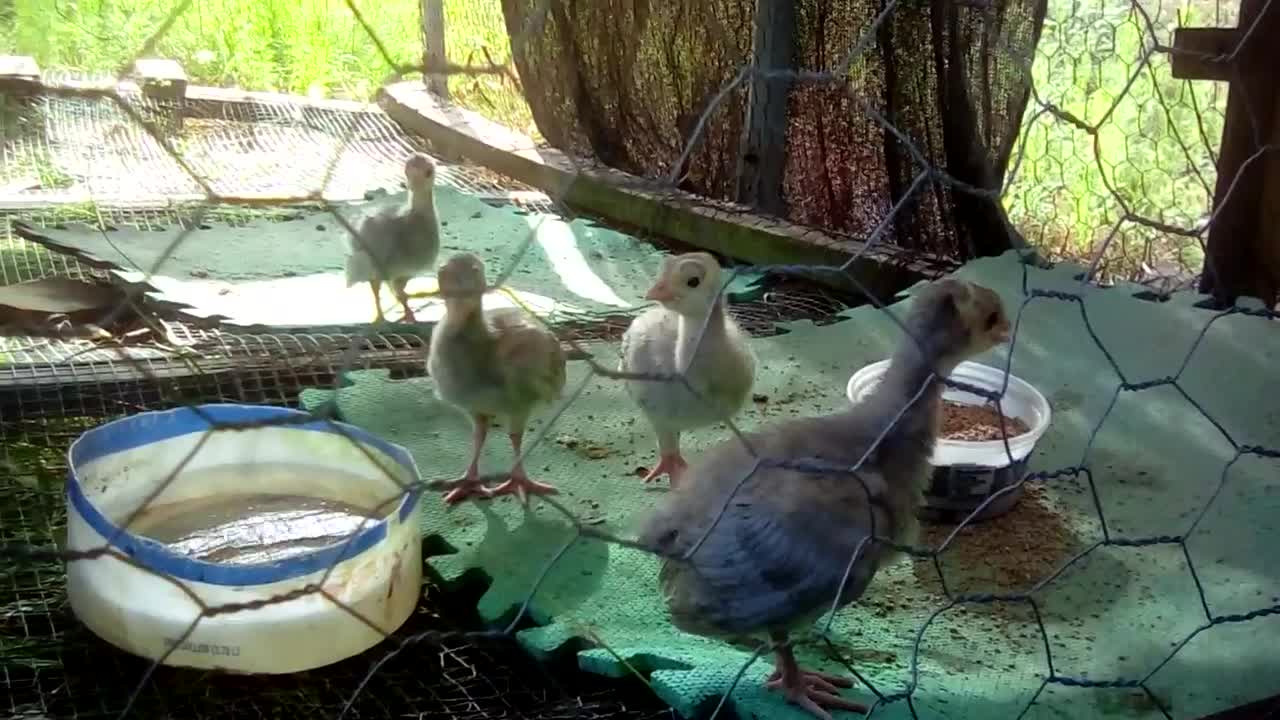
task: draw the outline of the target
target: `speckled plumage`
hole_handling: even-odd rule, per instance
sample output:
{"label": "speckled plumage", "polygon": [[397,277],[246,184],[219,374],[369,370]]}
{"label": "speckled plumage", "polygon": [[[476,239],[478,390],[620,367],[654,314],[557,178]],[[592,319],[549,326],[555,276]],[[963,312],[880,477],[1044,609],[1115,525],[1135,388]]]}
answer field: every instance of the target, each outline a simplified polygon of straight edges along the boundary
{"label": "speckled plumage", "polygon": [[[916,512],[929,471],[928,460],[936,440],[942,385],[931,372],[949,373],[958,362],[999,342],[1009,328],[998,297],[988,289],[948,279],[926,288],[914,301],[906,323],[922,341],[920,347],[905,336],[881,382],[869,397],[844,412],[785,421],[746,436],[755,456],[735,437],[713,448],[688,469],[688,481],[666,498],[642,529],[638,541],[671,558],[697,550],[687,561],[664,559],[659,582],[674,624],[687,632],[713,637],[734,638],[765,633],[779,641],[796,628],[809,625],[826,611],[852,602],[864,592],[877,571],[898,554],[888,545],[870,540],[873,534],[911,545],[917,534]],[[789,649],[779,651],[779,683],[791,699],[819,717],[827,717],[815,700],[842,708],[830,677],[818,678],[799,670]],[[776,461],[820,463],[825,472],[756,465],[755,457]],[[909,405],[854,475],[841,469],[855,466],[903,407]]]}
{"label": "speckled plumage", "polygon": [[405,172],[409,196],[402,205],[384,208],[364,219],[357,228],[359,236],[348,236],[348,251],[345,261],[345,277],[347,288],[359,282],[369,282],[375,297],[376,320],[384,319],[378,294],[383,281],[389,284],[404,307],[407,320],[413,320],[413,315],[404,296],[404,288],[408,280],[434,269],[440,247],[440,227],[435,208],[433,189],[435,168],[433,162],[424,154],[415,154],[405,162]]}
{"label": "speckled plumage", "polygon": [[480,299],[485,287],[484,264],[472,253],[460,253],[450,258],[439,270],[440,290],[445,296],[445,314],[432,332],[426,365],[439,398],[467,413],[473,424],[473,455],[466,473],[444,500],[450,504],[474,494],[486,497],[513,491],[525,501],[527,493],[554,493],[556,488],[529,479],[519,459],[514,464],[507,482],[491,491],[479,481],[478,462],[490,422],[496,418],[504,419],[517,459],[526,423],[534,410],[555,400],[562,393],[566,380],[566,357],[556,335],[514,307],[484,310]]}
{"label": "speckled plumage", "polygon": [[386,207],[364,219],[359,228],[361,240],[348,236],[348,253],[345,263],[345,278],[347,287],[372,280],[389,281],[400,278],[412,278],[433,269],[439,253],[439,229],[433,203],[424,203],[416,208],[409,200],[400,206]]}
{"label": "speckled plumage", "polygon": [[565,383],[565,356],[557,338],[516,308],[498,308],[456,319],[447,315],[435,328],[428,355],[427,368],[441,399],[469,413],[524,420],[536,407],[550,402],[560,395]]}

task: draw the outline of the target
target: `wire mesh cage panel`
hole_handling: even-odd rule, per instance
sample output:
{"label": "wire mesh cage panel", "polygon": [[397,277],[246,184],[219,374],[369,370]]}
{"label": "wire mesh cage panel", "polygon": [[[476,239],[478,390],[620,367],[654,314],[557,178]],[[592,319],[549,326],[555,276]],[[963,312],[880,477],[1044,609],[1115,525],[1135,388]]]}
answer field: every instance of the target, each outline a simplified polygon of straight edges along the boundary
{"label": "wire mesh cage panel", "polygon": [[[388,69],[383,88],[418,94],[434,132],[415,137],[373,104],[186,86],[161,93],[135,70],[179,32],[203,40],[189,1],[164,10],[117,73],[49,72],[34,92],[1,93],[4,333],[0,340],[0,428],[8,479],[0,484],[0,672],[11,717],[801,717],[843,711],[875,717],[1192,717],[1279,691],[1270,631],[1280,613],[1276,563],[1255,551],[1274,542],[1280,427],[1244,380],[1274,380],[1275,312],[1256,303],[1206,309],[1177,263],[1200,261],[1224,99],[1216,90],[1170,79],[1175,16],[1142,3],[985,2],[425,3],[423,48],[383,12],[346,0],[324,12]],[[712,207],[745,226],[770,212],[856,242],[843,262],[749,264],[620,225],[626,191],[602,183],[602,164],[694,193],[659,213],[671,228]],[[264,530],[273,483],[364,497],[356,530],[233,546],[232,525]],[[219,672],[253,662],[295,662],[287,642],[253,659],[215,635],[255,626],[260,637],[283,637],[289,603],[328,614],[297,646],[347,643],[340,621],[361,628],[366,645],[341,661],[275,676]],[[856,268],[883,244],[968,261],[948,278],[874,293]],[[191,480],[228,466],[237,519],[163,537],[163,515],[230,480]],[[238,315],[342,298],[323,309],[349,313],[360,283],[371,287],[379,322],[248,322]],[[501,118],[523,144],[504,153],[537,188],[465,158],[500,155],[475,129],[473,110]],[[104,307],[50,310],[51,280],[114,298]],[[189,549],[214,536],[219,551],[299,552],[256,564]],[[920,528],[926,504],[964,496],[963,513]],[[311,289],[258,295],[257,308],[217,303],[254,285]],[[380,285],[392,290],[407,322],[382,323]],[[279,4],[265,4],[276,53],[288,45]],[[1244,67],[1250,24],[1218,56]],[[123,608],[116,623],[94,620],[89,601]],[[110,572],[138,593],[92,590]],[[292,452],[308,459],[286,479],[276,459]],[[434,257],[407,278],[406,247]],[[1167,272],[1175,277],[1154,294],[1133,283]],[[454,105],[425,89],[439,75]],[[368,277],[355,278],[354,256],[369,259]]]}

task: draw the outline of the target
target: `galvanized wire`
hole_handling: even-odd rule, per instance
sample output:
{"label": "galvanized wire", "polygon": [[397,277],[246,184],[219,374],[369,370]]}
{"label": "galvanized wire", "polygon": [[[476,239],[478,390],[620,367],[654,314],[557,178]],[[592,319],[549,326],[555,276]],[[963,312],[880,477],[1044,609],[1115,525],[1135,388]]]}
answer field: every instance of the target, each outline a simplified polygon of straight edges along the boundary
{"label": "galvanized wire", "polygon": [[[1050,291],[1032,286],[1029,271],[1023,266],[1022,302],[1018,306],[1010,347],[1015,347],[1026,308],[1033,303],[1058,302],[1074,303],[1079,307],[1081,322],[1093,344],[1106,357],[1117,379],[1111,404],[1097,422],[1077,464],[1066,468],[1034,472],[989,498],[936,548],[903,547],[882,534],[861,545],[848,563],[851,568],[872,545],[887,546],[932,561],[947,600],[916,631],[911,662],[911,677],[900,692],[877,687],[857,672],[830,635],[830,625],[817,633],[818,638],[877,698],[866,715],[870,716],[890,704],[905,703],[914,718],[918,713],[912,701],[918,687],[920,651],[927,628],[945,614],[967,605],[1020,604],[1030,609],[1044,649],[1044,670],[1040,688],[1022,710],[1025,715],[1037,698],[1049,686],[1129,688],[1141,689],[1165,717],[1173,717],[1148,686],[1152,677],[1191,640],[1215,626],[1242,623],[1280,613],[1280,605],[1263,605],[1242,614],[1217,612],[1207,597],[1186,541],[1226,485],[1228,471],[1238,461],[1247,456],[1280,459],[1280,449],[1248,445],[1233,437],[1180,383],[1181,376],[1202,342],[1193,343],[1179,371],[1168,377],[1150,378],[1131,377],[1119,366],[1093,328],[1084,302],[1083,285],[1093,280],[1093,271],[1082,278],[1081,292]],[[1141,676],[1109,678],[1086,677],[1079,668],[1061,667],[1056,661],[1034,592],[1060,580],[1067,567],[1103,547],[1133,548],[1172,545],[1182,549],[1204,614],[1194,631],[1175,641],[1166,658]],[[1108,527],[1106,510],[1095,485],[1091,463],[1093,445],[1121,395],[1167,386],[1176,389],[1199,414],[1220,430],[1223,438],[1233,449],[1233,457],[1224,465],[1213,494],[1187,526],[1159,536],[1129,537],[1116,534]],[[961,531],[989,504],[1026,483],[1057,480],[1066,477],[1082,477],[1089,487],[1102,537],[1023,593],[958,593],[951,588],[940,559]],[[145,147],[147,154],[168,169],[148,182],[147,189],[158,194],[200,194],[205,201],[199,211],[206,212],[219,205],[246,204],[242,186],[223,180],[218,173],[230,171],[212,160],[179,148],[140,111],[137,98],[114,86],[105,84],[84,89],[77,100],[85,113],[110,113],[126,126],[122,137],[132,146]],[[441,650],[460,643],[508,639],[527,619],[530,604],[548,573],[574,542],[586,538],[652,551],[629,538],[599,530],[555,498],[538,497],[534,500],[554,509],[575,531],[528,589],[523,605],[505,628],[489,631],[428,629],[396,638],[379,662],[371,665],[350,695],[341,717],[368,695],[369,688],[400,654],[429,645]],[[316,202],[333,213],[335,220],[360,237],[334,209],[328,190],[357,147],[366,152],[378,142],[365,140],[356,121],[341,126],[342,141],[322,144],[328,160],[321,166],[309,166],[303,173],[309,182],[285,181],[263,184],[259,189],[279,197],[254,197],[253,205],[272,205],[301,200]],[[699,392],[682,374],[650,376],[619,372],[612,362],[598,360],[588,347],[569,336],[565,342],[585,357],[591,371],[547,413],[547,421],[524,446],[521,458],[526,458],[554,429],[558,420],[573,411],[573,403],[586,385],[597,380],[618,381],[641,379],[656,382],[681,383],[695,395]],[[864,483],[858,472],[873,454],[880,439],[864,450],[862,460],[852,466],[835,465],[820,458],[771,458],[760,455],[730,417],[723,422],[731,436],[726,442],[741,442],[753,459],[753,465],[730,495],[724,498],[722,508],[730,507],[737,491],[760,472],[782,467],[808,474],[840,474]],[[1002,190],[984,190],[959,181],[925,161],[917,140],[897,129],[853,84],[845,84],[851,103],[898,140],[920,167],[908,198],[934,181],[976,196],[1002,197]],[[136,566],[136,562],[109,544],[87,551],[68,551],[50,547],[35,547],[20,541],[3,546],[5,560],[16,563],[92,562],[107,555]],[[303,594],[316,594],[356,617],[359,613],[326,590],[322,581],[283,596],[211,607],[173,581],[202,610],[178,640],[185,641],[204,619],[286,601]],[[344,370],[357,366],[369,351],[378,328],[371,326],[365,331],[311,351],[327,356],[327,362]],[[1053,98],[1035,97],[1037,116],[1074,125],[1091,134],[1099,131],[1135,85],[1131,81],[1118,91],[1111,107],[1096,122],[1085,121],[1062,109]],[[1181,233],[1187,237],[1200,238],[1211,223],[1181,230],[1143,212],[1113,188],[1107,193],[1118,209],[1116,228],[1129,224]],[[771,266],[767,268],[736,268],[734,273],[759,269],[811,277],[816,273],[837,273],[858,287],[868,302],[877,306],[907,333],[907,327],[848,271],[857,257],[840,266],[820,267]],[[135,168],[94,163],[83,164],[85,190],[96,203]],[[1157,37],[1153,24],[1143,24],[1143,50],[1136,62],[1134,78],[1151,67],[1155,59],[1176,52]],[[996,401],[1004,394],[933,376],[887,424],[881,439],[934,380]],[[160,386],[165,384],[148,361],[120,353],[111,361]],[[785,73],[798,83],[844,84],[843,67],[827,72]],[[1218,319],[1237,314],[1277,319],[1271,310],[1234,307],[1213,314],[1202,329],[1200,340]],[[894,218],[908,204],[904,201],[893,207],[867,241],[864,252],[884,241]],[[147,666],[133,695],[118,716],[127,716],[167,656]],[[872,29],[899,9],[898,3],[889,3],[869,29],[851,45],[851,56],[870,43]],[[344,427],[332,423],[333,406],[288,422],[328,422],[335,433],[346,435]],[[236,432],[261,427],[263,423],[227,423],[205,416],[205,420],[219,432]],[[534,240],[535,226],[503,273],[495,288],[514,271]],[[548,198],[563,216],[573,215],[561,202],[570,186],[548,189]],[[424,479],[413,483],[398,482],[404,495],[438,487],[436,480]],[[489,65],[458,70],[470,76],[501,75],[507,70]],[[415,67],[387,55],[386,60],[398,78]],[[1103,258],[1119,233],[1113,232],[1101,242],[1095,257]],[[117,309],[122,315],[143,301],[134,290],[131,297]],[[712,98],[701,115],[703,121],[717,111],[722,94]],[[661,558],[665,562],[688,562],[702,541],[684,555]],[[162,491],[183,469],[185,462],[173,470],[156,492]],[[742,82],[757,70],[746,65],[734,76]],[[184,12],[190,3],[180,3],[169,20]],[[751,662],[773,646],[760,644]],[[737,677],[740,681],[750,666],[751,661],[740,668]],[[1267,147],[1258,151],[1258,158],[1279,148]],[[1021,156],[1016,154],[1012,167],[1016,176]],[[357,7],[348,1],[348,8],[359,18]],[[372,30],[360,20],[381,49]],[[161,262],[143,272],[156,272]],[[207,375],[217,376],[216,363]],[[1006,189],[1017,178],[1006,178]],[[322,182],[314,182],[317,173],[324,176]],[[338,377],[329,381],[338,390]],[[70,107],[55,112],[73,113]],[[713,522],[706,536],[716,531]],[[1007,374],[1011,351],[1004,369]],[[209,361],[197,358],[196,365]]]}

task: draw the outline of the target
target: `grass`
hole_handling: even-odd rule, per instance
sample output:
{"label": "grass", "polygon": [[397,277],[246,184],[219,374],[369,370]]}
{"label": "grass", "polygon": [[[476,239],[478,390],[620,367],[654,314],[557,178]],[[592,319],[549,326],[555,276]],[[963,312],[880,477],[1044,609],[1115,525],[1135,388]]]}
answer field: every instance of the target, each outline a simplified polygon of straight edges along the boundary
{"label": "grass", "polygon": [[[151,55],[179,59],[194,83],[367,100],[395,72],[342,0],[197,0],[158,41]],[[175,7],[174,0],[10,0],[9,18],[0,17],[0,48],[7,54],[32,55],[44,69],[113,74],[139,50]],[[499,0],[468,0],[446,3],[447,49],[450,60],[457,63],[493,61],[500,64],[510,61],[510,50]],[[422,44],[418,0],[362,1],[356,5],[397,64],[420,63]],[[473,77],[451,77],[450,90],[459,103],[525,133],[534,128],[528,107],[508,81],[492,76]]]}
{"label": "grass", "polygon": [[[1172,78],[1167,54],[1154,54],[1146,64],[1141,60],[1153,43],[1144,17],[1126,0],[1084,3],[1074,0],[1051,0],[1032,72],[1038,98],[1097,128],[1096,136],[1046,112],[1034,101],[1027,109],[1021,133],[1023,160],[1005,199],[1012,220],[1034,243],[1058,258],[1090,258],[1118,226],[1102,260],[1103,274],[1129,280],[1142,276],[1142,266],[1198,270],[1204,256],[1197,240],[1158,231],[1133,222],[1120,222],[1125,212],[1182,228],[1195,227],[1208,216],[1216,176],[1215,159],[1225,115],[1226,84],[1203,81],[1183,81]],[[1236,18],[1222,16],[1212,0],[1183,0],[1171,8],[1150,0],[1141,0],[1159,41],[1171,44],[1173,29],[1179,24],[1193,26],[1231,25]]]}
{"label": "grass", "polygon": [[[1172,79],[1167,55],[1155,54],[1148,64],[1140,60],[1152,43],[1144,18],[1128,0],[1049,0],[1047,19],[1032,70],[1038,98],[1099,128],[1094,135],[1043,111],[1035,101],[1028,107],[1021,132],[1022,161],[1004,200],[1012,218],[1030,240],[1054,258],[1089,259],[1109,236],[1102,274],[1135,280],[1145,267],[1197,269],[1203,257],[1198,241],[1121,220],[1126,211],[1161,223],[1190,228],[1206,218],[1215,179],[1214,155],[1221,135],[1226,100],[1226,84]],[[180,59],[195,82],[367,100],[392,71],[342,0],[199,0],[161,38],[152,54]],[[12,22],[0,24],[0,45],[5,51],[34,55],[43,67],[112,73],[137,50],[168,14],[175,0],[12,0]],[[510,50],[499,0],[450,0],[446,5],[448,59],[456,63],[509,62]],[[538,139],[528,106],[510,81],[491,76],[452,76],[449,89],[460,104]],[[400,63],[415,63],[421,51],[418,0],[359,1],[359,9],[393,57]],[[1141,0],[1159,40],[1168,43],[1175,25],[1231,25],[1235,18],[1222,16],[1219,0],[1180,0],[1175,7]]]}

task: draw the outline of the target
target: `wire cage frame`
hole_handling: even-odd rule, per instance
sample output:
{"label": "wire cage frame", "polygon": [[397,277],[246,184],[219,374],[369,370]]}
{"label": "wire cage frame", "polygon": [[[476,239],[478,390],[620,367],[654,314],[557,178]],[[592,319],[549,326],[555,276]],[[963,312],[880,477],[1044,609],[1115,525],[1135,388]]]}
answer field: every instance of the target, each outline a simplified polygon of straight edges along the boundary
{"label": "wire cage frame", "polygon": [[[11,465],[14,447],[59,447],[86,428],[81,418],[106,418],[157,407],[192,406],[209,399],[292,405],[299,387],[338,386],[344,372],[363,367],[380,367],[407,374],[420,373],[426,343],[420,336],[381,332],[372,325],[361,332],[293,335],[238,333],[198,328],[177,319],[158,317],[155,336],[197,354],[186,362],[82,341],[51,341],[31,336],[5,337],[5,354],[12,359],[0,377],[0,420]],[[671,714],[650,695],[630,689],[593,694],[575,687],[552,696],[522,682],[538,672],[530,662],[515,665],[508,657],[513,634],[530,623],[528,599],[503,629],[479,630],[411,623],[371,657],[362,657],[331,678],[310,677],[265,689],[239,701],[210,690],[191,691],[205,703],[201,712],[238,718],[284,712],[284,702],[268,704],[262,696],[287,696],[288,703],[340,717],[400,717],[408,705],[415,714],[446,713],[452,717],[485,717],[520,714],[539,717],[667,717]],[[1195,637],[1221,626],[1247,623],[1280,614],[1280,604],[1262,604],[1247,613],[1217,612],[1207,598],[1186,541],[1225,487],[1230,467],[1244,458],[1280,459],[1280,449],[1250,444],[1230,435],[1180,383],[1183,372],[1214,322],[1235,315],[1276,319],[1273,310],[1239,305],[1208,314],[1199,339],[1189,349],[1179,371],[1167,377],[1137,378],[1117,364],[1091,326],[1083,295],[1091,278],[1086,273],[1079,293],[1040,289],[1030,284],[1030,261],[1024,266],[1021,302],[1012,309],[1011,345],[1016,344],[1025,309],[1037,303],[1070,303],[1079,307],[1082,325],[1093,346],[1106,356],[1116,377],[1113,397],[1167,387],[1181,393],[1196,412],[1218,427],[1233,452],[1209,499],[1186,529],[1160,536],[1130,537],[1111,532],[1089,460],[1093,439],[1101,430],[1111,409],[1099,419],[1078,465],[1029,473],[1018,485],[1034,484],[1069,477],[1081,479],[1090,492],[1102,531],[1100,539],[1077,553],[1072,562],[1102,548],[1176,547],[1184,553],[1203,613],[1194,630],[1174,642],[1164,662],[1140,677],[1090,678],[1056,666],[1034,592],[1058,580],[1063,570],[1038,580],[1028,592],[1013,594],[951,592],[939,557],[961,532],[959,527],[936,548],[908,547],[872,530],[847,561],[852,568],[877,545],[931,560],[948,598],[915,633],[911,673],[903,689],[878,688],[844,658],[828,634],[830,626],[810,641],[828,650],[875,698],[865,714],[901,703],[915,716],[916,660],[929,625],[948,612],[970,605],[1008,604],[1028,607],[1045,646],[1043,682],[1023,710],[1024,715],[1047,688],[1132,688],[1144,694],[1164,717],[1174,717],[1148,685],[1152,677]],[[414,146],[385,121],[358,115],[287,113],[282,109],[243,108],[244,117],[269,126],[285,118],[289,127],[321,125],[320,133],[333,137],[321,184],[289,185],[264,172],[262,180],[236,184],[219,174],[220,169],[187,148],[176,147],[163,126],[178,114],[172,106],[143,99],[115,82],[110,83],[85,81],[74,91],[41,101],[69,125],[90,125],[105,106],[128,123],[122,130],[108,129],[97,141],[117,140],[143,148],[171,170],[148,178],[143,189],[153,198],[184,198],[202,219],[223,205],[277,206],[306,200],[329,210],[343,192],[327,183],[351,153],[387,153],[380,143],[395,145],[401,153],[382,156],[384,169]],[[58,490],[27,479],[7,486],[14,499],[0,507],[6,515],[4,547],[12,608],[4,622],[30,645],[73,639],[93,645],[83,632],[55,624],[67,618],[57,579],[62,563],[93,562],[116,551],[109,547],[75,553],[58,548]],[[158,686],[168,671],[161,663],[122,661],[105,674],[87,658],[101,657],[96,649],[72,659],[69,655],[29,661],[25,668],[5,664],[3,679],[12,696],[8,710],[13,717],[123,716],[132,713],[179,714],[194,706],[168,707]],[[684,374],[636,378],[591,352],[592,340],[616,339],[630,318],[620,318],[604,327],[553,327],[562,342],[577,351],[590,367],[585,383],[569,390],[548,414],[549,420],[524,448],[523,457],[547,437],[559,417],[570,410],[586,382],[640,380],[690,385]],[[840,310],[857,303],[876,305],[909,337],[909,326],[885,307],[887,302],[864,289],[860,298],[844,298],[798,286],[792,295],[778,290],[781,302],[739,315],[755,336],[777,332],[779,321],[804,317],[830,322]],[[96,166],[83,173],[92,177],[86,195],[75,195],[75,184],[26,192],[34,203],[94,202],[96,217],[158,218],[169,210],[112,208],[126,197],[103,190],[101,183],[114,176],[119,186],[137,168]],[[806,458],[778,459],[759,455],[731,418],[724,419],[732,441],[741,442],[753,460],[735,493],[751,478],[780,468],[813,475],[854,475],[871,459],[884,430],[853,468]],[[574,541],[589,539],[655,552],[631,540],[596,528],[568,506],[552,498],[540,498],[572,528],[571,538],[538,575],[527,596],[532,599],[549,570]],[[6,283],[57,275],[103,280],[105,273],[40,250],[31,258],[4,268]],[[509,72],[492,64],[470,67],[427,68],[392,57],[351,0],[345,4],[379,49],[397,78],[418,70],[473,74]],[[469,190],[501,199],[502,192],[533,190],[460,165],[446,176]],[[137,684],[120,696],[92,708],[85,678],[102,691],[109,675],[136,676]],[[935,180],[983,197],[1001,193],[969,186],[949,176],[944,168],[927,165],[919,169],[917,188]],[[101,325],[108,327],[131,314],[146,314],[146,299],[138,288],[129,288],[127,297]],[[446,678],[448,698],[435,686],[416,685],[412,698],[403,689],[407,677],[422,671],[419,661]],[[180,2],[133,59],[144,56],[192,3]],[[750,662],[738,669],[732,684],[742,682],[752,662],[784,645],[773,640],[757,646]],[[20,141],[13,153],[29,156],[42,152],[77,153],[62,139],[42,151]],[[56,454],[44,449],[23,457],[21,465],[44,464],[61,471]],[[997,401],[1000,394],[930,375],[925,384],[943,383]],[[796,83],[834,83],[841,79],[834,73],[794,73]],[[773,267],[778,273],[842,272],[846,267]],[[545,203],[567,218],[575,214],[561,203],[564,193],[547,192]],[[202,607],[187,634],[203,619],[245,608]],[[1155,55],[1177,52],[1156,40],[1140,62],[1144,68]],[[1039,110],[1065,123],[1072,119],[1045,100]],[[81,680],[73,707],[64,698],[73,676]],[[873,25],[899,11],[898,2],[886,5]],[[867,248],[884,241],[886,223],[867,241]],[[381,179],[352,184],[349,195],[373,182],[390,182],[389,171]],[[661,559],[668,563],[690,562],[693,552]],[[706,104],[703,119],[715,111],[723,96]],[[487,669],[505,664],[511,669],[497,678]],[[313,591],[338,606],[340,601],[318,587]],[[725,714],[728,692],[712,714]],[[505,279],[519,262],[521,252],[500,278]],[[845,593],[843,580],[832,594],[834,600]],[[10,231],[5,239],[11,248],[19,243]],[[314,680],[323,690],[301,688]],[[861,48],[867,35],[861,35],[852,48]],[[239,428],[219,425],[219,431],[234,432]],[[753,71],[749,64],[740,71],[746,77]],[[222,121],[250,122],[222,115]],[[359,241],[358,229],[345,228]],[[391,138],[366,138],[366,132]],[[200,371],[181,370],[194,363]],[[524,252],[533,236],[521,242]],[[892,420],[909,411],[909,403]],[[334,211],[335,222],[347,222]],[[67,664],[84,663],[77,671]]]}

